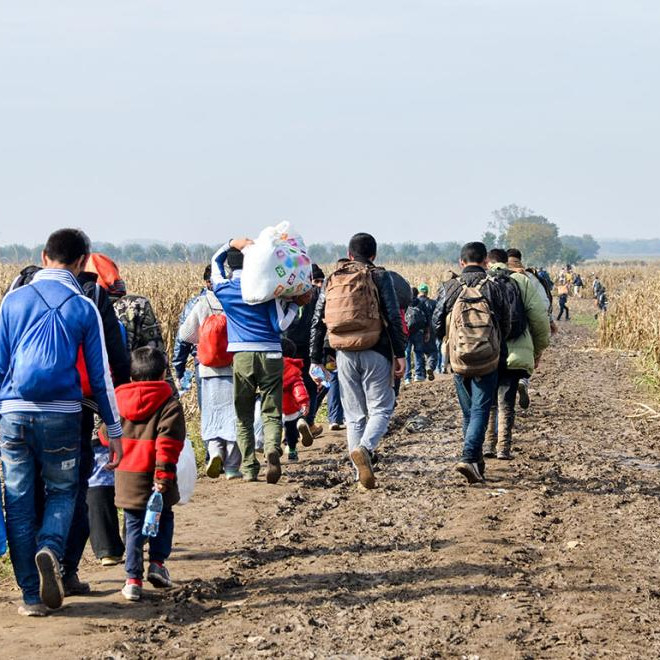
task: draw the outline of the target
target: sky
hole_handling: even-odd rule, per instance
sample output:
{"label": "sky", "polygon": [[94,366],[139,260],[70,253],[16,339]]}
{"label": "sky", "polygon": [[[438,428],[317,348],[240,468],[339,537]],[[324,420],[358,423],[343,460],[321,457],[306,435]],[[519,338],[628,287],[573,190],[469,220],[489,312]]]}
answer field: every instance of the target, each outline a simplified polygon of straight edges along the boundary
{"label": "sky", "polygon": [[0,243],[38,244],[59,226],[83,227],[93,240],[121,243],[132,239],[216,243],[241,235],[251,235],[280,220],[290,220],[309,242],[345,242],[355,231],[368,231],[385,242],[470,240],[481,237],[492,210],[514,202],[556,221],[562,234],[647,238],[660,235],[657,189],[660,152],[660,2],[653,0],[188,0],[41,0],[0,1]]}

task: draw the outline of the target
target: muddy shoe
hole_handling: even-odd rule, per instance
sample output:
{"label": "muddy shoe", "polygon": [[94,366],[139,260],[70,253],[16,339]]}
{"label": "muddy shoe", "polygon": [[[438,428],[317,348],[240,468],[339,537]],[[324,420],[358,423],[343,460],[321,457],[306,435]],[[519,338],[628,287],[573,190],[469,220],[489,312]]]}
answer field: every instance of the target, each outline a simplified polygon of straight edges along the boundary
{"label": "muddy shoe", "polygon": [[479,469],[478,463],[473,463],[461,461],[456,466],[456,470],[464,476],[470,484],[479,483],[483,483],[483,477]]}
{"label": "muddy shoe", "polygon": [[323,426],[319,424],[312,424],[310,427],[311,432],[314,439],[315,439],[319,437],[323,434]]}
{"label": "muddy shoe", "polygon": [[314,436],[312,430],[304,418],[299,418],[296,425],[301,441],[301,442],[304,447],[309,447],[313,444]]}
{"label": "muddy shoe", "polygon": [[427,372],[426,372],[428,380],[430,381],[434,381],[435,379],[434,369],[427,369]]}
{"label": "muddy shoe", "polygon": [[337,431],[344,430],[345,426],[339,423],[334,422],[330,424],[329,429],[332,431]]}
{"label": "muddy shoe", "polygon": [[18,614],[22,616],[31,617],[43,617],[47,616],[49,612],[47,607],[42,603],[38,603],[30,604],[24,603],[18,606]]}
{"label": "muddy shoe", "polygon": [[497,459],[500,460],[512,460],[513,457],[511,453],[511,449],[509,448],[503,448],[497,452]]}
{"label": "muddy shoe", "polygon": [[484,458],[496,458],[497,454],[495,447],[494,448],[491,444],[484,450],[483,454]]}
{"label": "muddy shoe", "polygon": [[209,478],[216,479],[220,476],[223,467],[222,458],[220,455],[215,455],[210,458],[206,466],[206,474]]}
{"label": "muddy shoe", "polygon": [[40,597],[43,603],[50,609],[57,609],[61,607],[63,600],[64,592],[59,561],[51,549],[44,547],[35,554],[35,561],[39,575],[40,587]]}
{"label": "muddy shoe", "polygon": [[151,561],[149,565],[147,576],[147,580],[156,588],[166,589],[172,587],[172,582],[168,570],[162,562]]}
{"label": "muddy shoe", "polygon": [[142,586],[141,581],[135,580],[127,580],[121,592],[124,598],[129,601],[134,602],[140,601],[142,596]]}
{"label": "muddy shoe", "polygon": [[257,482],[258,480],[258,474],[256,473],[243,473],[243,481],[248,482]]}
{"label": "muddy shoe", "polygon": [[109,567],[119,565],[122,561],[122,556],[107,556],[101,558],[100,562],[103,567]]}
{"label": "muddy shoe", "polygon": [[529,409],[530,402],[527,385],[524,382],[520,381],[518,385],[519,404],[522,409]]}
{"label": "muddy shoe", "polygon": [[287,458],[289,463],[290,462],[298,462],[299,458],[298,454],[296,450],[290,450]]}
{"label": "muddy shoe", "polygon": [[367,489],[371,489],[375,488],[375,479],[372,466],[370,454],[367,448],[361,446],[351,452],[350,456],[358,471],[358,478],[360,483]]}
{"label": "muddy shoe", "polygon": [[91,590],[89,583],[83,582],[79,579],[78,574],[74,573],[63,580],[64,594],[65,597],[86,595],[90,594]]}
{"label": "muddy shoe", "polygon": [[266,479],[268,484],[276,484],[279,480],[281,476],[280,454],[277,450],[273,450],[267,454],[267,464]]}

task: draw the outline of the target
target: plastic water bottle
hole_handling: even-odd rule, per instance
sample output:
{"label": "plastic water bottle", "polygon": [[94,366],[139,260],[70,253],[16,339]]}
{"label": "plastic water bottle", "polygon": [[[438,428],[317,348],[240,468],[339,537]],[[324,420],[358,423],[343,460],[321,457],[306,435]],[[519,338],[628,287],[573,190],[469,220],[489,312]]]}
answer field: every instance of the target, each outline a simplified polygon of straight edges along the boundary
{"label": "plastic water bottle", "polygon": [[189,370],[185,370],[183,377],[180,380],[180,391],[182,394],[188,392],[192,388],[193,372]]}
{"label": "plastic water bottle", "polygon": [[326,373],[324,369],[319,365],[314,365],[311,370],[311,376],[315,379],[320,379],[321,383],[326,389],[330,387],[330,383],[326,380]]}
{"label": "plastic water bottle", "polygon": [[148,500],[142,534],[145,536],[156,537],[159,530],[159,523],[163,507],[163,500],[162,495],[159,491],[154,491]]}

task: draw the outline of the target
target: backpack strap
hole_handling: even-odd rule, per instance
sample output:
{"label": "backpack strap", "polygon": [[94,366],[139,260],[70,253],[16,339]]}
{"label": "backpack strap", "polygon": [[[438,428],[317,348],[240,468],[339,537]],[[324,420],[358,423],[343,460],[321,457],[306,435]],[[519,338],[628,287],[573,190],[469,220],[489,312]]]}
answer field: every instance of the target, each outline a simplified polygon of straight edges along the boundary
{"label": "backpack strap", "polygon": [[62,306],[72,298],[80,294],[74,292],[65,298],[60,304],[55,307],[53,307],[48,303],[44,297],[34,285],[33,289],[41,299],[48,308],[50,310],[60,310]]}

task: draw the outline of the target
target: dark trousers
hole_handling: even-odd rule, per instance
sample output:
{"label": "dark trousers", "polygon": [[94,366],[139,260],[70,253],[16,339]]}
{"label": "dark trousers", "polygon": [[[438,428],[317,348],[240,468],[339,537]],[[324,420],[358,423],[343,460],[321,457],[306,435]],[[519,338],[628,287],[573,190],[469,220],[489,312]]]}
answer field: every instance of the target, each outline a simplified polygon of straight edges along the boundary
{"label": "dark trousers", "polygon": [[124,510],[126,534],[126,549],[125,566],[126,576],[129,578],[142,580],[144,575],[143,556],[144,543],[148,538],[149,548],[149,561],[164,562],[171,554],[174,526],[174,516],[171,509],[164,508],[161,514],[158,534],[154,537],[145,537],[142,533],[146,510]]}
{"label": "dark trousers", "polygon": [[297,418],[296,420],[284,421],[284,427],[285,441],[289,448],[289,450],[295,451],[297,446],[299,433],[297,427]]}
{"label": "dark trousers", "polygon": [[561,295],[558,300],[559,304],[559,312],[557,320],[561,320],[562,316],[565,312],[566,316],[566,320],[570,320],[569,309],[567,303],[567,295]]}
{"label": "dark trousers", "polygon": [[62,564],[62,571],[65,578],[76,573],[90,532],[88,514],[87,499],[88,481],[92,473],[94,460],[91,440],[94,427],[94,414],[92,410],[83,405],[81,423],[81,448],[78,490],[76,498],[72,522],[66,543]]}
{"label": "dark trousers", "polygon": [[311,359],[308,357],[304,358],[303,375],[303,381],[310,400],[309,409],[309,413],[305,418],[309,425],[314,425],[316,414],[321,402],[318,399],[318,389],[309,372],[311,365]]}
{"label": "dark trousers", "polygon": [[327,390],[328,421],[331,423],[344,424],[344,414],[339,389],[339,384],[337,372],[330,372],[330,386]]}
{"label": "dark trousers", "polygon": [[106,557],[122,557],[125,549],[119,531],[119,524],[117,508],[114,503],[115,493],[114,486],[96,486],[88,489],[87,500],[89,514],[90,542],[95,555],[99,559]]}

